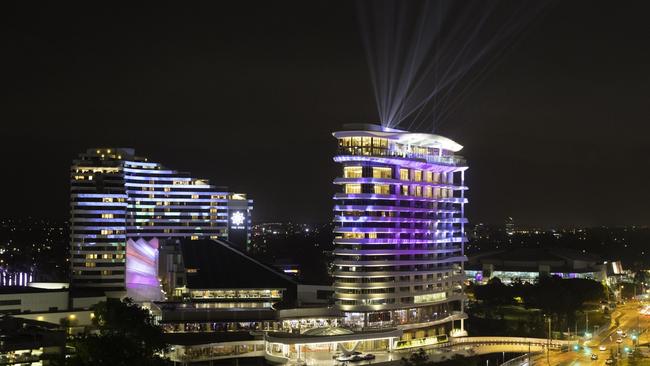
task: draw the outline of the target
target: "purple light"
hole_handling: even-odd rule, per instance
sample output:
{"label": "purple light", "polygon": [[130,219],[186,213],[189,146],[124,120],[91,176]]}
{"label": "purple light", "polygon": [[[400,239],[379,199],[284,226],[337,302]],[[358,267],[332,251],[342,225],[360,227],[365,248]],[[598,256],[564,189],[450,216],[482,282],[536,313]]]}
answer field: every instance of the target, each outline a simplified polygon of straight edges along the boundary
{"label": "purple light", "polygon": [[141,238],[136,241],[132,239],[127,239],[126,262],[126,285],[128,296],[137,301],[152,301],[161,299],[160,284],[158,278],[158,253],[159,243],[157,237],[147,241]]}

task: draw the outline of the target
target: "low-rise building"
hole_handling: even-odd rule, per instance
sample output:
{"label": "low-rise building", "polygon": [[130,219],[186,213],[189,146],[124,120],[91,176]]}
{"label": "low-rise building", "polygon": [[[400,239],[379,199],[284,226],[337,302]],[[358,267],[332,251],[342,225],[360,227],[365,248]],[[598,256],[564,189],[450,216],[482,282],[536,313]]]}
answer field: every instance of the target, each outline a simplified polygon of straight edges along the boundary
{"label": "low-rise building", "polygon": [[465,268],[466,279],[473,282],[484,282],[497,276],[503,283],[510,283],[514,281],[534,282],[541,276],[549,276],[554,275],[564,278],[583,278],[604,281],[607,277],[607,272],[605,264],[599,257],[564,248],[519,248],[507,250],[496,251],[470,256]]}

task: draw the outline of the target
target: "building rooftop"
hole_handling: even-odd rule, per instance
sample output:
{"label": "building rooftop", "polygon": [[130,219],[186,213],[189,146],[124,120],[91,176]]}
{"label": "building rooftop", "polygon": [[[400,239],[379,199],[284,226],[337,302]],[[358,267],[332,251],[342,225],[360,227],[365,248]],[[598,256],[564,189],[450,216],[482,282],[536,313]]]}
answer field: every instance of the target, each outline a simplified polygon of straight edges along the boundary
{"label": "building rooftop", "polygon": [[233,245],[221,240],[209,240],[182,240],[181,245],[183,260],[187,273],[187,287],[191,289],[260,289],[265,288],[284,289],[298,285],[293,279],[257,261],[238,250]]}
{"label": "building rooftop", "polygon": [[366,136],[386,138],[407,145],[412,145],[424,147],[433,147],[456,152],[461,150],[463,146],[446,137],[434,134],[426,133],[418,133],[389,128],[374,124],[346,124],[341,131],[334,132],[333,135],[338,138],[352,136]]}

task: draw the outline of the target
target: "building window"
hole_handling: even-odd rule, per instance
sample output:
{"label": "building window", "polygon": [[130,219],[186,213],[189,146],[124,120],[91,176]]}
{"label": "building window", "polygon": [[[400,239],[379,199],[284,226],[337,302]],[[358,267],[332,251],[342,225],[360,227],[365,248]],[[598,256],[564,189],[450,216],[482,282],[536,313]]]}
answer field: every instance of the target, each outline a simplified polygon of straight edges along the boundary
{"label": "building window", "polygon": [[373,167],[373,178],[384,178],[388,179],[392,178],[392,169],[387,167]]}
{"label": "building window", "polygon": [[400,169],[400,180],[407,181],[409,180],[409,170],[407,169]]}
{"label": "building window", "polygon": [[415,170],[414,173],[414,180],[417,181],[422,181],[422,171],[420,170]]}
{"label": "building window", "polygon": [[374,193],[377,194],[383,194],[385,195],[390,194],[390,186],[387,184],[375,184],[374,187]]}
{"label": "building window", "polygon": [[345,193],[348,194],[360,194],[361,192],[361,184],[346,184],[345,187]]}
{"label": "building window", "polygon": [[115,216],[112,214],[102,214],[101,217],[105,219],[111,219]]}
{"label": "building window", "polygon": [[428,182],[432,182],[433,177],[433,173],[429,171],[426,171],[425,174],[425,181]]}
{"label": "building window", "polygon": [[349,167],[344,167],[344,178],[361,178],[362,176],[362,167],[360,166],[351,166]]}
{"label": "building window", "polygon": [[387,148],[388,142],[387,144],[387,139],[383,138],[373,138],[373,147],[382,148]]}
{"label": "building window", "polygon": [[402,194],[403,195],[408,196],[409,194],[409,190],[407,185],[403,185],[401,186]]}
{"label": "building window", "polygon": [[343,238],[346,239],[362,239],[364,238],[364,234],[363,233],[345,232],[347,233],[343,233]]}
{"label": "building window", "polygon": [[431,198],[432,196],[432,187],[430,186],[426,186],[424,189],[424,197]]}
{"label": "building window", "polygon": [[0,306],[19,305],[21,305],[21,299],[13,299],[9,300],[0,300]]}

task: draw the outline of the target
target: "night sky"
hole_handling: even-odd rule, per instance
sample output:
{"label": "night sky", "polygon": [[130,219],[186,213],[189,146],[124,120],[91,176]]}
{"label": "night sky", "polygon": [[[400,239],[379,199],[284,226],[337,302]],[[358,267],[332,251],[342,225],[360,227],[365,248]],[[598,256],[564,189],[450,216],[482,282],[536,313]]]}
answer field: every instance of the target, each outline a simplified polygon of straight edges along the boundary
{"label": "night sky", "polygon": [[[254,221],[327,222],[331,217],[332,182],[337,168],[331,159],[336,143],[330,134],[344,123],[377,121],[377,113],[353,1],[240,2],[228,5],[223,1],[118,6],[109,2],[57,2],[37,8],[33,2],[0,5],[2,44],[1,154],[3,167],[1,216],[68,218],[69,164],[78,152],[94,146],[129,146],[150,159],[250,194],[255,201]],[[525,37],[467,97],[439,132],[466,146],[461,153],[469,160],[469,221],[501,224],[506,216],[513,216],[519,225],[541,226],[646,225],[650,218],[650,31],[649,2],[557,1],[531,27]]]}

